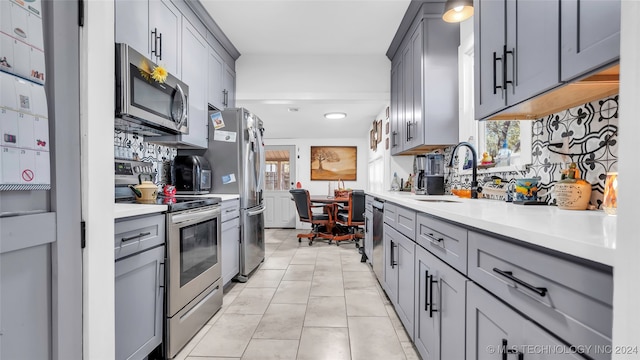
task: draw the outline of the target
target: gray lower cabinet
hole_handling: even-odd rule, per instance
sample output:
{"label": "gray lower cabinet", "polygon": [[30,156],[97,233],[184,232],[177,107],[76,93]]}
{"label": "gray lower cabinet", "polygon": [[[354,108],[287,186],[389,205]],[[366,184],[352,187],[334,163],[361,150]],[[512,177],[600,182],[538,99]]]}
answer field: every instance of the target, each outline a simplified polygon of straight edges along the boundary
{"label": "gray lower cabinet", "polygon": [[[468,277],[546,329],[570,344],[577,346],[586,344],[603,347],[611,345],[612,322],[613,281],[611,268],[596,264],[582,263],[552,254],[517,243],[470,231],[468,241]],[[599,353],[589,355],[596,360],[610,359],[610,354]]]}
{"label": "gray lower cabinet", "polygon": [[385,281],[388,296],[393,304],[398,315],[411,339],[413,339],[414,305],[415,303],[414,286],[414,269],[415,243],[411,240],[407,238],[396,230],[385,224],[383,237],[385,253]]}
{"label": "gray lower cabinet", "polygon": [[240,266],[240,234],[239,211],[239,199],[229,200],[223,202],[221,208],[222,227],[221,232],[222,239],[221,246],[221,261],[223,286],[227,284],[239,273]]}
{"label": "gray lower cabinet", "polygon": [[117,261],[115,265],[115,327],[116,359],[143,359],[162,342],[163,304],[164,270],[164,245]]}
{"label": "gray lower cabinet", "polygon": [[416,246],[415,261],[415,312],[414,343],[423,360],[434,359],[442,360],[455,359],[464,359],[465,353],[465,338],[461,335],[465,333],[465,322],[466,286],[467,278],[420,246]]}
{"label": "gray lower cabinet", "polygon": [[489,293],[470,281],[467,290],[468,298],[467,302],[466,353],[465,359],[472,360],[518,359],[536,360],[551,359],[557,360],[584,359],[581,355],[576,354],[561,341],[538,326],[523,317]]}
{"label": "gray lower cabinet", "polygon": [[117,220],[115,224],[115,348],[116,359],[144,359],[154,349],[162,343],[163,335],[164,303],[165,214],[141,216]]}
{"label": "gray lower cabinet", "polygon": [[599,0],[595,1],[573,0],[561,0],[561,81],[567,81],[618,60],[620,52],[620,30],[621,0]]}

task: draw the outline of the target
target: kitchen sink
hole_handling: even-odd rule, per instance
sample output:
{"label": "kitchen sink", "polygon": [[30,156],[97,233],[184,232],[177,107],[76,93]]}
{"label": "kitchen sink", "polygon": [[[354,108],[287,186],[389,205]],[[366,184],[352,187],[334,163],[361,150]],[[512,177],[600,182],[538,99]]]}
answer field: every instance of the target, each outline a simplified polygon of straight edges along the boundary
{"label": "kitchen sink", "polygon": [[460,201],[453,200],[447,199],[417,199],[415,200],[426,202],[434,202],[451,203],[460,203]]}

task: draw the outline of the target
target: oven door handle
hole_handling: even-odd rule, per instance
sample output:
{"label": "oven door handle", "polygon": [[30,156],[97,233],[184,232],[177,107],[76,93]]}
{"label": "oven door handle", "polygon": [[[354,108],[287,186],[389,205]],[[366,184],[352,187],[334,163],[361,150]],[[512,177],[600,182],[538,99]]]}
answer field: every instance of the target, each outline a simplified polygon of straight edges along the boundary
{"label": "oven door handle", "polygon": [[250,216],[254,216],[263,213],[266,209],[266,208],[263,204],[260,209],[255,211],[247,211],[247,215]]}
{"label": "oven door handle", "polygon": [[190,212],[182,214],[173,215],[171,219],[171,223],[175,224],[187,221],[199,222],[205,220],[216,217],[216,216],[220,215],[220,208],[214,209],[198,212]]}

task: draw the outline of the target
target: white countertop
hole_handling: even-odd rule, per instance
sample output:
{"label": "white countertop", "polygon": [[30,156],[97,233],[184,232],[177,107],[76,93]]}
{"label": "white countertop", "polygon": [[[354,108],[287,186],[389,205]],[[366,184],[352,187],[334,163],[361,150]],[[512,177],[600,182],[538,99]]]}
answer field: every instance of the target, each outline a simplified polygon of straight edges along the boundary
{"label": "white countertop", "polygon": [[[126,204],[116,203],[114,206],[114,219],[155,213],[166,212],[168,209],[168,205],[136,204]],[[204,195],[178,195],[175,197],[217,197],[221,198],[223,202],[228,200],[239,199],[239,194],[206,194]]]}
{"label": "white countertop", "polygon": [[168,210],[168,205],[138,204],[127,204],[115,203],[114,206],[114,219],[149,214],[164,212]]}
{"label": "white countertop", "polygon": [[[600,263],[613,266],[616,237],[616,217],[607,215],[602,211],[585,211],[565,210],[552,206],[519,205],[495,200],[481,199],[464,199],[453,196],[432,196],[416,195],[406,192],[367,192],[367,194],[410,208],[462,224],[526,242]],[[454,203],[419,201],[418,199],[445,199],[458,201]]]}
{"label": "white countertop", "polygon": [[239,199],[239,194],[206,194],[202,195],[176,195],[176,197],[217,197],[221,198],[223,202],[229,200],[235,199]]}

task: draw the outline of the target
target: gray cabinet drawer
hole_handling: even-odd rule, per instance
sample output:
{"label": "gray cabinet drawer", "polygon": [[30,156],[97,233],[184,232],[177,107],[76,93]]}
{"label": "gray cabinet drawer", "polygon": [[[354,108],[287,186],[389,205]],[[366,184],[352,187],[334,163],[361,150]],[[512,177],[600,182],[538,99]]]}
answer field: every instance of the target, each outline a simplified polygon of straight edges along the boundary
{"label": "gray cabinet drawer", "polygon": [[429,251],[448,264],[464,274],[467,274],[467,230],[465,229],[437,219],[426,214],[418,213],[417,218],[416,242],[424,248]]}
{"label": "gray cabinet drawer", "polygon": [[165,214],[158,214],[158,215],[135,217],[115,221],[115,240],[114,244],[115,260],[153,247],[165,243]]}
{"label": "gray cabinet drawer", "polygon": [[367,195],[365,197],[365,209],[372,209],[372,204],[374,199],[373,196]]}
{"label": "gray cabinet drawer", "polygon": [[222,202],[221,207],[221,221],[224,222],[229,220],[235,218],[239,217],[239,202],[238,198],[233,200],[229,200]]}
{"label": "gray cabinet drawer", "polygon": [[384,223],[386,223],[395,228],[396,227],[397,215],[397,211],[398,207],[395,205],[385,201],[384,206]]}
{"label": "gray cabinet drawer", "polygon": [[397,211],[396,223],[395,228],[401,233],[409,238],[414,241],[416,233],[416,212],[413,210],[398,206]]}
{"label": "gray cabinet drawer", "polygon": [[[611,345],[613,281],[611,271],[607,269],[598,269],[585,263],[576,262],[535,249],[470,231],[468,238],[468,276],[473,280],[571,345]],[[546,288],[546,293],[542,295],[526,287],[524,283],[539,288]],[[592,354],[597,359],[606,359],[605,353],[600,356]],[[508,276],[522,280],[521,284]]]}

